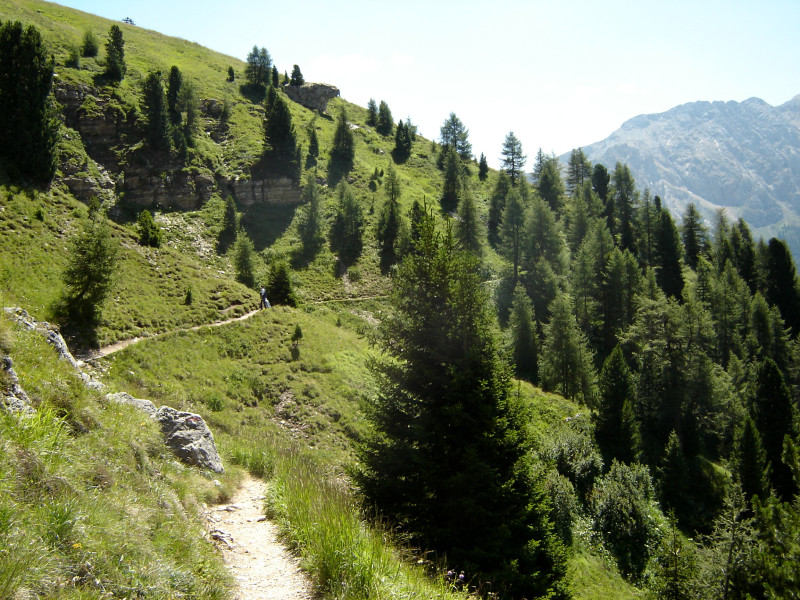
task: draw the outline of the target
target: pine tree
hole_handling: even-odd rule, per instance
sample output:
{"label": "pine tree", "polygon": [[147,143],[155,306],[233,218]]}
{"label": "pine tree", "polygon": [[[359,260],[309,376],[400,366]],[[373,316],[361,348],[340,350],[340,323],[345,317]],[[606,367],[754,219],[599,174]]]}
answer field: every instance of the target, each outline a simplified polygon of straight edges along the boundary
{"label": "pine tree", "polygon": [[526,380],[534,384],[538,384],[538,338],[536,331],[532,304],[522,284],[517,284],[514,291],[513,300],[509,317],[509,326],[511,338],[511,350],[514,361],[515,374],[518,378]]}
{"label": "pine tree", "polygon": [[235,272],[236,280],[246,286],[251,288],[255,285],[254,270],[254,247],[252,242],[246,232],[240,229],[237,234],[233,247],[233,253],[232,260]]}
{"label": "pine tree", "polygon": [[68,320],[73,324],[94,327],[99,323],[103,302],[110,293],[117,264],[119,245],[112,237],[110,227],[101,213],[87,220],[80,231],[73,239],[67,266],[63,275],[63,281],[66,288],[65,301]]}
{"label": "pine tree", "polygon": [[114,81],[121,81],[124,77],[126,73],[126,65],[124,57],[124,41],[122,32],[117,25],[112,25],[109,31],[109,36],[106,45],[106,65],[105,76]]}
{"label": "pine tree", "polygon": [[488,228],[488,237],[490,245],[496,248],[500,241],[500,229],[506,204],[506,199],[511,187],[509,176],[503,171],[499,172],[489,203]]}
{"label": "pine tree", "polygon": [[477,274],[475,257],[458,251],[452,235],[436,233],[433,215],[428,213],[421,224],[417,251],[401,263],[391,297],[395,312],[381,322],[379,338],[387,359],[374,363],[379,392],[366,413],[375,431],[360,449],[361,467],[358,480],[368,499],[400,525],[413,541],[446,554],[449,564],[493,582],[493,588],[513,597],[567,597],[563,584],[565,565],[563,551],[551,529],[538,480],[524,475],[527,447],[523,441],[521,413],[510,392],[508,370],[500,361],[488,298]]}
{"label": "pine tree", "polygon": [[398,261],[398,247],[401,231],[401,218],[399,200],[401,193],[401,187],[394,168],[390,163],[386,171],[386,180],[384,186],[386,200],[382,208],[377,227],[376,237],[379,247],[380,260],[381,268],[385,273],[388,269]]}
{"label": "pine tree", "polygon": [[264,157],[271,168],[276,174],[291,177],[296,179],[299,166],[297,162],[297,140],[290,110],[282,96],[274,87],[270,86],[267,91],[267,97],[264,124],[265,144]]}
{"label": "pine tree", "polygon": [[499,233],[500,244],[498,248],[502,255],[511,261],[513,268],[513,276],[512,285],[517,286],[519,269],[522,260],[522,256],[525,232],[526,217],[525,208],[519,193],[516,189],[512,189],[508,194],[506,201]]}
{"label": "pine tree", "polygon": [[375,127],[378,133],[385,136],[392,135],[394,124],[391,111],[387,103],[382,100],[379,104]]}
{"label": "pine tree", "polygon": [[239,228],[239,221],[234,198],[230,195],[226,198],[221,229],[217,239],[217,246],[220,253],[225,253],[235,240],[237,232]]}
{"label": "pine tree", "polygon": [[758,370],[751,410],[752,416],[761,437],[767,460],[771,467],[770,481],[779,497],[788,502],[797,490],[790,468],[783,461],[783,449],[784,437],[796,435],[797,410],[788,387],[781,372],[775,362],[768,358],[763,361]]}
{"label": "pine tree", "polygon": [[662,209],[660,215],[657,228],[655,249],[656,255],[656,275],[658,284],[669,297],[681,299],[684,283],[681,266],[680,251],[680,243],[677,229],[670,214],[666,209]]}
{"label": "pine tree", "polygon": [[336,183],[350,172],[353,166],[353,162],[355,154],[354,139],[353,134],[349,126],[346,112],[344,106],[342,106],[337,118],[333,142],[330,152],[329,171],[329,183]]}
{"label": "pine tree", "polygon": [[461,200],[458,205],[457,218],[455,226],[455,237],[461,250],[469,251],[477,255],[481,255],[483,250],[481,227],[475,200],[469,186],[465,185]]}
{"label": "pine tree", "polygon": [[568,398],[573,398],[589,404],[593,403],[596,394],[597,382],[593,364],[593,356],[584,334],[578,329],[573,310],[573,300],[569,294],[564,293],[557,296],[550,306],[551,317],[544,329],[544,340],[541,351],[539,371],[542,385],[545,389],[557,392]]}
{"label": "pine tree", "polygon": [[440,128],[440,143],[444,154],[449,147],[454,147],[462,161],[468,161],[472,159],[472,146],[468,139],[469,133],[459,118],[452,111],[449,116]]}
{"label": "pine tree", "polygon": [[751,502],[753,498],[765,499],[769,493],[770,469],[760,435],[753,419],[748,414],[736,433],[733,451],[731,457],[731,468],[735,481],[739,484],[747,502]]}
{"label": "pine tree", "polygon": [[605,359],[599,380],[599,388],[598,403],[594,418],[595,424],[595,437],[607,464],[615,460],[623,462],[633,462],[636,444],[636,424],[632,409],[634,390],[633,377],[619,345]]}
{"label": "pine tree", "polygon": [[296,63],[293,67],[291,75],[290,84],[292,86],[298,87],[303,85],[305,83],[304,78],[298,65]]}
{"label": "pine tree", "polygon": [[302,244],[304,258],[309,259],[314,257],[321,247],[324,241],[324,233],[323,229],[324,219],[322,212],[321,199],[314,175],[309,172],[306,177],[306,183],[303,189],[303,201],[305,206],[298,222],[298,234]]}
{"label": "pine tree", "polygon": [[617,162],[612,178],[615,192],[614,200],[615,222],[613,231],[619,238],[619,244],[622,249],[626,249],[636,255],[637,251],[636,221],[635,217],[638,204],[638,194],[635,183],[628,166]]}
{"label": "pine tree", "polygon": [[6,161],[9,175],[27,177],[42,182],[49,182],[55,174],[57,165],[57,149],[59,122],[51,92],[53,76],[54,58],[48,54],[39,31],[31,25],[24,28],[19,21],[0,24],[0,157]]}
{"label": "pine tree", "polygon": [[367,105],[367,111],[366,124],[370,126],[376,126],[377,122],[378,108],[376,101],[371,97]]}
{"label": "pine tree", "polygon": [[592,174],[592,165],[582,148],[572,150],[567,167],[566,186],[567,194],[572,195],[577,190],[581,189],[586,181],[590,181]]}
{"label": "pine tree", "polygon": [[269,52],[263,47],[259,49],[256,44],[247,56],[244,73],[247,84],[263,92],[267,88],[270,83],[270,79],[272,62]]}
{"label": "pine tree", "polygon": [[363,212],[361,207],[347,183],[343,181],[337,185],[338,207],[329,233],[331,250],[339,256],[340,275],[356,260],[361,253],[363,244],[362,238],[363,222]]}
{"label": "pine tree", "polygon": [[564,184],[561,177],[560,166],[557,158],[553,158],[546,161],[538,179],[537,188],[539,194],[556,214],[560,214],[563,206],[563,199],[565,192]]}
{"label": "pine tree", "polygon": [[151,147],[158,150],[168,150],[170,146],[167,105],[167,100],[160,71],[149,73],[143,84],[143,106],[147,121],[147,139]]}
{"label": "pine tree", "polygon": [[[271,267],[265,289],[272,304],[280,304],[295,307],[297,302],[293,290],[288,265],[283,261],[279,261]],[[302,336],[302,331],[298,339]]]}
{"label": "pine tree", "polygon": [[508,174],[512,186],[516,186],[517,184],[524,175],[523,170],[527,157],[523,154],[522,145],[512,131],[507,134],[504,141],[501,153],[503,157],[502,162],[504,170]]}
{"label": "pine tree", "polygon": [[449,146],[445,153],[443,180],[443,189],[440,201],[442,210],[449,213],[457,210],[459,201],[462,195],[463,185],[462,177],[463,172],[461,161],[455,148]]}
{"label": "pine tree", "polygon": [[592,174],[592,189],[600,198],[604,203],[607,201],[610,181],[610,176],[605,166],[599,163],[594,166]]}
{"label": "pine tree", "polygon": [[689,203],[686,208],[683,215],[682,231],[681,235],[687,264],[693,269],[697,268],[698,257],[708,243],[708,234],[707,230],[703,224],[702,219],[694,203]]}
{"label": "pine tree", "polygon": [[478,176],[480,181],[482,182],[486,180],[488,176],[489,169],[486,157],[482,152],[479,161]]}

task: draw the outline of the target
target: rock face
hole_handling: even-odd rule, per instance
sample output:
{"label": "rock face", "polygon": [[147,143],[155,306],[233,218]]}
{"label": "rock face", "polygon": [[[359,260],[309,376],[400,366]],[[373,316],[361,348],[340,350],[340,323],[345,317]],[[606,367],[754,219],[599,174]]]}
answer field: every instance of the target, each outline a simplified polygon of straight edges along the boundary
{"label": "rock face", "polygon": [[[590,161],[603,163],[611,172],[617,161],[628,164],[640,190],[648,188],[679,216],[689,202],[694,202],[709,217],[718,207],[724,207],[732,218],[743,217],[758,234],[766,237],[779,234],[789,242],[796,256],[800,251],[800,162],[800,95],[775,108],[760,99],[752,98],[743,102],[696,102],[682,105],[660,114],[642,115],[629,120],[605,140],[583,148]],[[563,165],[569,159],[566,155],[561,158]]]}
{"label": "rock face", "polygon": [[6,382],[5,389],[1,391],[0,400],[4,409],[10,413],[32,414],[34,411],[31,406],[29,397],[21,386],[17,375],[13,368],[13,362],[11,358],[7,356],[2,356],[2,369]]}
{"label": "rock face", "polygon": [[306,83],[301,86],[287,86],[283,88],[286,94],[289,98],[305,107],[322,113],[326,111],[329,100],[340,96],[340,90],[332,85],[320,83]]}
{"label": "rock face", "polygon": [[286,205],[297,204],[301,202],[301,189],[289,178],[271,178],[269,179],[252,179],[248,180],[242,179],[224,182],[221,187],[234,197],[241,205],[247,207],[260,203],[280,205]]}
{"label": "rock face", "polygon": [[215,445],[212,434],[202,417],[196,414],[180,411],[163,405],[153,417],[160,422],[162,431],[165,436],[165,443],[183,462],[218,473],[225,472]]}

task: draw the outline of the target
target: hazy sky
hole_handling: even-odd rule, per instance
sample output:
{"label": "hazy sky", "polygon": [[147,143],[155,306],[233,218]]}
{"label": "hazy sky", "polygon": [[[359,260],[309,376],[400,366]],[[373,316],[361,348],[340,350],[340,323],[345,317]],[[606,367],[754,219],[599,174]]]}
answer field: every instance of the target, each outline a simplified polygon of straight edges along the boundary
{"label": "hazy sky", "polygon": [[656,113],[695,100],[743,100],[754,96],[778,106],[800,93],[800,0],[683,0],[659,1],[643,0],[501,1],[491,8],[489,2],[439,0],[371,1],[244,0],[234,2],[141,0],[123,2],[104,0],[68,0],[59,3],[113,19],[131,18],[139,26],[193,41],[244,60],[254,45],[266,47],[282,73],[298,63],[306,80],[335,84],[347,100],[365,107],[370,98],[387,101],[395,120],[410,117],[425,137],[438,138],[440,126],[452,110],[469,129],[475,155],[485,152],[491,166],[497,166],[504,135],[514,130],[529,158],[528,171],[537,149],[560,154],[605,138],[626,120],[642,113]]}

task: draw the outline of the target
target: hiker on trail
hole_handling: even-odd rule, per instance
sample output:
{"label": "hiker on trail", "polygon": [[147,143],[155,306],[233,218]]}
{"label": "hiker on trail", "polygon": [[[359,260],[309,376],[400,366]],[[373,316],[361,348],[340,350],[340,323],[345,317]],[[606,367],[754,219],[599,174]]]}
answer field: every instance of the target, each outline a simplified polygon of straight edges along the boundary
{"label": "hiker on trail", "polygon": [[267,298],[266,291],[263,285],[262,285],[260,289],[260,308],[262,309],[266,308],[270,308],[271,306]]}

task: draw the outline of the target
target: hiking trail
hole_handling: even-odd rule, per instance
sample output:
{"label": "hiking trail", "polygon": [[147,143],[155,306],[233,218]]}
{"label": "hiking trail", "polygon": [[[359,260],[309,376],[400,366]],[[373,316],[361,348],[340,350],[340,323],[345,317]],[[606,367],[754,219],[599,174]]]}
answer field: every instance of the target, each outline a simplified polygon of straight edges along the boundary
{"label": "hiking trail", "polygon": [[237,589],[234,595],[234,600],[311,600],[315,598],[312,585],[308,577],[299,567],[299,561],[280,542],[276,525],[264,517],[263,508],[266,487],[266,483],[247,474],[229,504],[210,507],[207,512],[207,518],[210,537],[216,541],[223,554],[224,561],[237,583]]}

